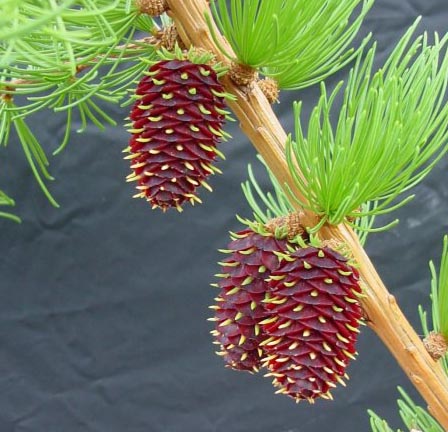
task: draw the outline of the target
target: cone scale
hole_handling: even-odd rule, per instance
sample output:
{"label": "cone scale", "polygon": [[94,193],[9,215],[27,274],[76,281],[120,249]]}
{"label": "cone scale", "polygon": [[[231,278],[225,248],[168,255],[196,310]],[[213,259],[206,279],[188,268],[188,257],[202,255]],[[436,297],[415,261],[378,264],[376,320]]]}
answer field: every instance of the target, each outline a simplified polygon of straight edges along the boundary
{"label": "cone scale", "polygon": [[278,393],[284,394],[298,401],[305,400],[312,402],[317,398],[332,399],[331,390],[339,384],[345,386],[346,368],[356,354],[355,345],[362,313],[358,300],[361,293],[358,274],[345,257],[329,247],[317,247],[275,238],[273,234],[259,234],[249,229],[236,234],[236,239],[230,243],[226,252],[231,255],[223,262],[218,286],[220,293],[213,308],[215,312],[215,329],[212,333],[222,350],[218,353],[229,366],[238,370],[257,371],[261,368],[266,368]]}
{"label": "cone scale", "polygon": [[138,193],[134,196],[145,199],[155,208],[160,208],[164,211],[170,208],[175,208],[180,211],[184,202],[201,203],[197,189],[201,186],[212,190],[206,180],[210,175],[221,171],[213,165],[218,155],[223,156],[216,146],[224,135],[222,128],[227,112],[225,110],[224,91],[213,68],[205,64],[196,64],[188,60],[164,60],[154,64],[138,84],[136,91],[137,100],[134,104],[130,116],[132,127],[129,131],[132,135],[127,149],[133,173],[128,176],[127,181],[136,181]]}

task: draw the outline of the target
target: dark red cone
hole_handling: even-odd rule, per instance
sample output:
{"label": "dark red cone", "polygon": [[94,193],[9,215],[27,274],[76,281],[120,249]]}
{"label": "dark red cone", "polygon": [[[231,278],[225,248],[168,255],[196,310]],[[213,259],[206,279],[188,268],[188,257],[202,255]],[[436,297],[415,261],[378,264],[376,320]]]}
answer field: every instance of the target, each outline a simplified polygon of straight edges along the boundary
{"label": "dark red cone", "polygon": [[131,137],[128,149],[133,173],[128,177],[128,181],[137,181],[138,197],[144,198],[155,208],[160,208],[164,211],[171,207],[181,210],[181,206],[187,201],[193,204],[201,201],[197,195],[197,189],[200,185],[212,190],[206,181],[207,177],[216,172],[220,172],[213,164],[217,156],[222,154],[215,147],[223,136],[222,128],[226,115],[223,89],[213,68],[205,64],[196,64],[186,60],[159,61],[152,66],[145,77],[139,83],[135,93],[138,98],[133,107],[130,116],[132,122]]}
{"label": "dark red cone", "polygon": [[280,265],[279,254],[287,252],[286,240],[277,240],[270,234],[262,235],[248,229],[234,235],[235,240],[230,243],[226,252],[231,255],[222,262],[222,273],[216,276],[223,278],[217,285],[220,289],[216,305],[211,307],[217,311],[212,321],[216,321],[216,327],[213,333],[217,342],[221,347],[220,354],[228,365],[234,369],[240,370],[257,371],[261,364],[261,358],[265,355],[259,345],[265,338],[261,331],[260,322],[268,317],[269,313],[265,308],[263,302],[268,288],[266,280],[274,270],[278,269]]}
{"label": "dark red cone", "polygon": [[318,397],[331,398],[330,390],[339,382],[343,384],[342,377],[346,376],[346,368],[349,362],[356,354],[355,347],[360,319],[362,315],[358,300],[361,290],[357,271],[347,263],[347,259],[330,248],[307,247],[291,253],[271,275],[269,281],[270,297],[265,306],[271,315],[261,323],[265,339],[260,344],[266,353],[263,366],[267,366],[270,371],[269,375],[274,377],[274,385],[279,388],[278,392],[288,395],[297,400],[305,399],[312,401]]}

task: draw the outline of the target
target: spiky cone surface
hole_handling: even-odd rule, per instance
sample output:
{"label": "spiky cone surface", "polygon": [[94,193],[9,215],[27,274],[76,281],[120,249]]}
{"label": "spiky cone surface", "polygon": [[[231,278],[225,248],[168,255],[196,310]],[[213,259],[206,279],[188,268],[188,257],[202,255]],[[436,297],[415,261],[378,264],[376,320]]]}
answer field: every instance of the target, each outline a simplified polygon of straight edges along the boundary
{"label": "spiky cone surface", "polygon": [[258,371],[264,353],[260,346],[261,342],[265,339],[259,323],[269,317],[270,312],[265,309],[263,302],[266,296],[267,286],[266,280],[272,272],[278,269],[280,265],[280,259],[277,253],[285,253],[287,249],[287,240],[278,240],[271,234],[262,235],[248,229],[233,235],[234,239],[225,251],[229,255],[221,264],[220,281],[216,284],[220,290],[214,307],[216,316],[212,319],[216,324],[215,329],[212,333],[215,337],[215,343],[220,345],[220,354],[228,366],[237,370]]}
{"label": "spiky cone surface", "polygon": [[133,173],[128,176],[128,181],[137,181],[138,197],[146,199],[154,208],[160,208],[164,211],[172,207],[180,211],[184,202],[201,202],[197,189],[201,186],[211,190],[206,180],[210,175],[221,171],[213,165],[218,155],[223,156],[216,146],[224,134],[222,127],[227,113],[223,89],[213,68],[205,64],[196,64],[188,60],[164,60],[153,64],[137,86],[136,93],[137,100],[133,106],[130,116],[132,122],[131,137],[128,150]]}
{"label": "spiky cone surface", "polygon": [[358,272],[349,265],[346,258],[328,247],[321,248],[305,247],[289,254],[277,269],[273,271],[269,279],[269,298],[264,301],[270,317],[260,323],[265,338],[261,345],[266,354],[263,365],[268,368],[279,393],[285,394],[297,400],[306,399],[312,403],[317,397],[332,398],[330,391],[338,382],[345,384],[342,378],[348,378],[346,372],[347,364],[356,356],[355,344],[362,312],[358,300],[361,291]]}

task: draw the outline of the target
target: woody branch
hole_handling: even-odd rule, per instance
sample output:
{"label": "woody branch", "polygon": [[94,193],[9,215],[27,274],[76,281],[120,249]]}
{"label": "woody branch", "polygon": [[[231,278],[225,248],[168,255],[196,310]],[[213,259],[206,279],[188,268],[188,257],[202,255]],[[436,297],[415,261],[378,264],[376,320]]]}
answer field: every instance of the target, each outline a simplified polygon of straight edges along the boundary
{"label": "woody branch", "polygon": [[[355,233],[347,225],[331,226],[326,224],[319,233],[322,239],[335,239],[346,243],[359,266],[360,273],[365,284],[365,296],[361,301],[369,326],[376,333],[391,352],[427,403],[430,412],[448,431],[448,380],[440,365],[431,358],[421,340],[407,320],[397,304],[394,296],[390,294],[361,245]],[[224,82],[226,89],[237,97],[236,101],[229,104],[238,118],[242,129],[262,156],[280,183],[288,185],[303,202],[304,198],[296,188],[289,172],[285,158],[284,148],[287,138],[286,134],[263,94],[256,85],[246,88],[240,88],[227,78]],[[216,46],[211,36],[203,14],[209,9],[206,0],[166,0],[168,12],[174,20],[180,35],[186,46],[192,45],[213,52],[221,62],[227,62]],[[231,48],[215,28],[219,42],[231,53]]]}

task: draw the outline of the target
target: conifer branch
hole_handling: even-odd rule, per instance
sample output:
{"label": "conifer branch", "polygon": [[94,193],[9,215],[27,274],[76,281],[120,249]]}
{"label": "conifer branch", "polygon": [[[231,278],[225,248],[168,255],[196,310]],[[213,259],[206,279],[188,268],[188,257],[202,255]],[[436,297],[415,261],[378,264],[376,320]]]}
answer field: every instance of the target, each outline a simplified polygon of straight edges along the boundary
{"label": "conifer branch", "polygon": [[[144,48],[148,45],[152,46],[156,49],[160,46],[161,40],[159,36],[156,35],[136,40],[133,43],[120,45],[116,46],[113,53],[107,56],[107,59],[113,60],[120,56],[120,52],[124,51],[124,59],[126,59],[126,51]],[[0,98],[6,101],[10,101],[13,97],[13,95],[20,86],[32,85],[37,83],[37,80],[27,79],[16,79],[11,80],[3,87],[3,91],[0,91]],[[86,62],[81,59],[76,62],[75,70],[76,74],[79,74],[94,66],[97,62],[106,60],[102,55]]]}
{"label": "conifer branch", "polygon": [[[354,257],[359,265],[359,270],[366,285],[365,296],[361,301],[370,326],[389,349],[427,403],[430,412],[448,431],[448,379],[440,365],[434,362],[426,350],[421,340],[403,314],[395,300],[384,285],[356,235],[348,226],[343,224],[336,226],[324,225],[320,235],[325,239],[335,239],[345,242],[350,248]],[[286,134],[258,86],[253,86],[249,89],[240,89],[228,80],[224,80],[227,91],[237,96],[237,101],[229,103],[240,122],[242,130],[246,133],[280,184],[287,184],[300,200],[306,201],[297,189],[290,175],[285,158],[285,144],[287,140]],[[219,61],[226,61],[215,44],[209,32],[204,16],[206,11],[210,14],[205,0],[167,0],[170,14],[175,22],[182,40],[187,46],[191,44],[215,53]],[[230,54],[231,49],[215,28],[215,37]]]}
{"label": "conifer branch", "polygon": [[[6,146],[14,130],[36,180],[52,205],[58,206],[45,184],[52,178],[48,171],[49,162],[44,148],[27,124],[27,117],[40,110],[49,109],[56,113],[61,112],[66,115],[66,128],[61,144],[52,154],[57,155],[67,146],[72,128],[73,113],[78,114],[82,124],[77,132],[82,132],[90,121],[102,130],[105,124],[117,125],[115,121],[98,105],[97,101],[119,103],[128,92],[129,86],[147,65],[140,58],[155,56],[156,49],[163,45],[162,34],[153,20],[126,6],[128,2],[124,0],[89,2],[86,7],[81,7],[82,13],[73,8],[60,9],[56,8],[54,0],[48,0],[51,11],[41,11],[30,2],[25,3],[27,8],[14,10],[23,21],[14,21],[11,14],[6,13],[7,21],[21,37],[0,44],[0,63],[4,66],[0,74],[0,145]],[[36,14],[50,13],[52,18],[44,27],[34,28],[35,34],[23,30]],[[133,40],[137,30],[143,30],[151,36],[138,40]],[[124,62],[130,66],[122,70],[117,69]],[[20,103],[15,103],[15,96],[22,96]],[[0,212],[0,218],[10,214]],[[58,42],[64,48],[58,49]],[[100,68],[103,73],[99,76]]]}

